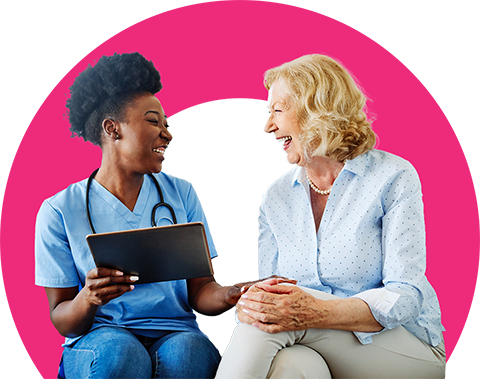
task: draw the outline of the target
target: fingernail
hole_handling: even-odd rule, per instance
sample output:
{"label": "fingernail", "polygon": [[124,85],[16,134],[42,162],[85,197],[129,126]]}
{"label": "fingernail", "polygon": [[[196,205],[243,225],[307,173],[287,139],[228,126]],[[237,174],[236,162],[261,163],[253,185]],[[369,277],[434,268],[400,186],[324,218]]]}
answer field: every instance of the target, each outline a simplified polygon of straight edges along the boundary
{"label": "fingernail", "polygon": [[123,272],[119,271],[117,271],[114,273],[118,276],[123,276]]}
{"label": "fingernail", "polygon": [[246,299],[249,297],[245,294],[244,294],[240,296],[242,297],[240,298]]}
{"label": "fingernail", "polygon": [[138,276],[130,276],[130,280],[132,281],[136,281],[140,279],[139,278]]}
{"label": "fingernail", "polygon": [[242,309],[244,313],[248,314],[251,312],[247,309]]}
{"label": "fingernail", "polygon": [[246,304],[242,301],[239,301],[238,304],[242,306]]}
{"label": "fingernail", "polygon": [[240,291],[243,293],[245,290],[245,286],[243,286]]}
{"label": "fingernail", "polygon": [[132,289],[136,288],[132,285],[130,285],[130,290],[134,290]]}

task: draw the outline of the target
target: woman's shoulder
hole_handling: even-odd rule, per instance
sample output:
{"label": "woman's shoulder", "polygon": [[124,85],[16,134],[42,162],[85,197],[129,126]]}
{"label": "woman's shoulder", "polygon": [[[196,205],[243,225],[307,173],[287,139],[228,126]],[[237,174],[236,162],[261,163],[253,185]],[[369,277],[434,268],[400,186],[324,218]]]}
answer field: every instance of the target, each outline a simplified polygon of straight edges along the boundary
{"label": "woman's shoulder", "polygon": [[72,184],[48,198],[44,200],[44,203],[48,203],[54,206],[60,206],[64,204],[71,204],[79,201],[83,202],[85,200],[85,196],[87,179],[83,180]]}
{"label": "woman's shoulder", "polygon": [[397,155],[387,152],[379,150],[372,150],[364,155],[364,171],[362,176],[366,187],[371,188],[382,188],[385,193],[389,193],[389,188],[401,188],[405,191],[418,191],[421,187],[421,183],[420,178],[414,166],[407,160]]}
{"label": "woman's shoulder", "polygon": [[67,187],[53,195],[45,199],[40,206],[37,216],[37,220],[42,220],[46,222],[50,222],[54,219],[62,219],[68,214],[72,212],[77,212],[85,207],[85,193],[87,179],[71,184]]}
{"label": "woman's shoulder", "polygon": [[407,160],[395,154],[380,150],[374,149],[364,154],[365,172],[374,174],[379,175],[383,174],[389,176],[399,173],[407,171],[416,172],[415,167]]}

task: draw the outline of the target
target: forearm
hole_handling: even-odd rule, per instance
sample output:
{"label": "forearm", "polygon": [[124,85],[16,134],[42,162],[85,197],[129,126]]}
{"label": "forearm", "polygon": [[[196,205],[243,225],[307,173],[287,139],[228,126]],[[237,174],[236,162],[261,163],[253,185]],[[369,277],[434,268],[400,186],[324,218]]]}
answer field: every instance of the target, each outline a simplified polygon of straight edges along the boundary
{"label": "forearm", "polygon": [[238,304],[241,311],[245,313],[249,318],[241,318],[242,322],[250,323],[264,331],[271,333],[276,333],[284,331],[304,330],[313,328],[322,329],[334,329],[361,332],[376,332],[384,329],[373,316],[368,305],[363,300],[356,298],[343,299],[337,298],[329,300],[317,298],[295,286],[272,285],[259,284],[244,294]]}
{"label": "forearm", "polygon": [[215,281],[212,276],[208,278],[200,278],[188,280],[189,302],[191,307],[196,311],[202,314],[209,315],[218,315],[232,308],[236,303],[241,293],[241,286],[240,284],[233,286],[222,286]]}
{"label": "forearm", "polygon": [[250,287],[259,282],[274,284],[285,282],[286,283],[296,284],[295,280],[285,278],[276,276],[260,280],[238,283],[231,286],[222,286],[216,282],[212,275],[211,277],[199,278],[187,280],[189,296],[189,302],[192,308],[203,314],[210,315],[217,315],[222,313],[236,305],[241,295]]}
{"label": "forearm", "polygon": [[316,317],[311,319],[309,328],[332,329],[360,332],[377,332],[382,330],[383,326],[378,323],[372,314],[368,305],[363,300],[356,298],[346,298],[348,299],[330,300],[326,301],[318,300]]}
{"label": "forearm", "polygon": [[75,337],[83,334],[89,331],[93,324],[95,315],[98,308],[99,307],[88,302],[85,297],[83,291],[80,291],[74,299],[61,302],[51,311],[50,316],[52,322],[60,334],[65,337]]}

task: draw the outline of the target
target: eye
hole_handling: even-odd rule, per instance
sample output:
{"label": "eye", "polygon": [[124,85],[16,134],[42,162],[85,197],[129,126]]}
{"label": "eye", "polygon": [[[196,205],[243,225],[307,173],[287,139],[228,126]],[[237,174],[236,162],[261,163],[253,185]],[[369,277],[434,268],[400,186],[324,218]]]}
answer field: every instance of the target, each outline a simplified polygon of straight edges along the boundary
{"label": "eye", "polygon": [[155,125],[158,125],[158,120],[154,119],[151,119],[147,120],[147,121]]}
{"label": "eye", "polygon": [[165,126],[164,124],[165,128],[169,129],[167,128],[169,128],[169,124],[165,124]]}

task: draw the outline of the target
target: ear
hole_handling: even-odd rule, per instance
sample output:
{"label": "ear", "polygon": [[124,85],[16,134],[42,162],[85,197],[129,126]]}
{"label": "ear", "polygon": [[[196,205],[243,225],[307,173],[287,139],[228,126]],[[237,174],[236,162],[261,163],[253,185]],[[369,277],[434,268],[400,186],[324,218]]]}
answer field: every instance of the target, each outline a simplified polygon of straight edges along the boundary
{"label": "ear", "polygon": [[119,136],[117,125],[115,121],[112,119],[108,118],[103,120],[102,124],[102,128],[104,132],[104,135],[106,138],[115,140],[120,139],[120,134]]}

